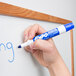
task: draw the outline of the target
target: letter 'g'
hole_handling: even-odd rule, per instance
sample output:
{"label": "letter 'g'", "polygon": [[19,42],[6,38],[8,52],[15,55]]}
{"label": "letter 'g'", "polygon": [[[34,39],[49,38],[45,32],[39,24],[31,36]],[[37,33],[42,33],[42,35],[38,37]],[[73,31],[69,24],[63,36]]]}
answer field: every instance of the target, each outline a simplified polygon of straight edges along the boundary
{"label": "letter 'g'", "polygon": [[12,50],[12,60],[10,60],[8,59],[9,62],[13,62],[14,60],[15,55],[14,52],[13,44],[10,42],[9,41],[6,45],[7,49],[11,50],[10,49]]}

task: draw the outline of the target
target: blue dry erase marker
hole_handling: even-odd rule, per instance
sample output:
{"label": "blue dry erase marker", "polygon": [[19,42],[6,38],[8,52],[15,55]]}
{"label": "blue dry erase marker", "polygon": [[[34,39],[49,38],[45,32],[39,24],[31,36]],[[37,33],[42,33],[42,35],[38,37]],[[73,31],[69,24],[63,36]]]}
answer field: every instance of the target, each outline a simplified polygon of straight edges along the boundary
{"label": "blue dry erase marker", "polygon": [[40,39],[46,40],[61,34],[66,32],[74,28],[74,24],[72,23],[67,23],[69,24],[62,25],[56,28],[42,34],[35,36],[32,40],[28,40],[28,41],[18,46],[18,48],[21,48],[29,45],[35,41],[35,40]]}

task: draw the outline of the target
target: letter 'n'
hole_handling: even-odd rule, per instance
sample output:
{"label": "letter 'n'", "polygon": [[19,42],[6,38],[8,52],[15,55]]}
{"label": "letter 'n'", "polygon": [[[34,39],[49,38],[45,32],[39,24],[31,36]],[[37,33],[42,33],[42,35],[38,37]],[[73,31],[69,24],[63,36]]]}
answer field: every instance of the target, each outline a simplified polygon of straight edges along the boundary
{"label": "letter 'n'", "polygon": [[0,52],[1,50],[2,45],[4,48],[4,50],[6,50],[6,46],[2,43],[0,45]]}

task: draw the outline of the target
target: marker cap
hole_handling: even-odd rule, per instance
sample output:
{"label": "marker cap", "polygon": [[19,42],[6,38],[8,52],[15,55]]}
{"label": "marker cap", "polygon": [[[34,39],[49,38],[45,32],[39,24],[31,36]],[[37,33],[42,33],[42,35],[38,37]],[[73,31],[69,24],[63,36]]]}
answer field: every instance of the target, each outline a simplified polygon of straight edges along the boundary
{"label": "marker cap", "polygon": [[58,27],[57,26],[59,33],[60,34],[61,34],[70,30],[74,28],[74,24],[72,23],[67,23],[69,24],[62,25]]}
{"label": "marker cap", "polygon": [[64,27],[66,28],[66,32],[74,28],[74,24],[72,23],[67,23],[69,24],[65,24]]}

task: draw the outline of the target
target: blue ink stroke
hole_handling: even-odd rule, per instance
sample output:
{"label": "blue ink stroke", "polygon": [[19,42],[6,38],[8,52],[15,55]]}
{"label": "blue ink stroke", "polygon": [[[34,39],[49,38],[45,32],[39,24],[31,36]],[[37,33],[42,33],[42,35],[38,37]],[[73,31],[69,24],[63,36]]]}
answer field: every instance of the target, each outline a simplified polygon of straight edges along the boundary
{"label": "blue ink stroke", "polygon": [[[12,52],[13,56],[12,60],[9,60],[8,58],[8,60],[11,64],[14,60],[15,54],[14,55],[14,50],[13,46],[11,42],[8,42],[6,45],[7,49],[12,49]],[[7,45],[12,45],[10,47]]]}
{"label": "blue ink stroke", "polygon": [[0,52],[1,50],[1,46],[4,46],[5,51],[6,50],[6,46],[2,43],[0,45]]}

